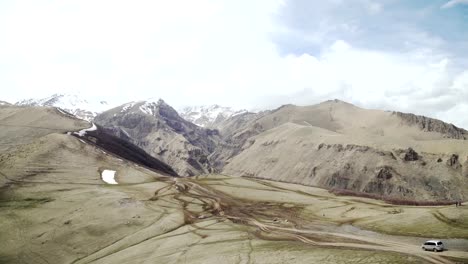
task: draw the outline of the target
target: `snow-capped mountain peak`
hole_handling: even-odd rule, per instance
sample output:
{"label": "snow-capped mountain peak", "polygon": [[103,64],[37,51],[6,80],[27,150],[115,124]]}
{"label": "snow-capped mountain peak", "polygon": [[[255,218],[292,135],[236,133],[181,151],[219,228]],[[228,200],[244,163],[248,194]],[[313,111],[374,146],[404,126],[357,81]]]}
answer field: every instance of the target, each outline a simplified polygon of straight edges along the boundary
{"label": "snow-capped mountain peak", "polygon": [[139,110],[144,113],[148,115],[156,116],[156,115],[158,111],[158,107],[161,105],[160,102],[161,101],[163,102],[160,98],[158,102],[146,101],[145,101],[139,106]]}
{"label": "snow-capped mountain peak", "polygon": [[156,116],[159,111],[160,108],[166,109],[168,108],[173,109],[166,102],[161,99],[154,100],[154,98],[151,98],[143,101],[133,101],[119,106],[120,110],[119,109],[120,113],[134,113],[134,111],[139,111],[145,114],[149,115]]}
{"label": "snow-capped mountain peak", "polygon": [[193,123],[203,127],[208,127],[216,123],[221,122],[233,116],[247,112],[247,110],[237,110],[230,107],[224,107],[216,104],[208,106],[194,106],[181,108],[179,112],[181,117]]}
{"label": "snow-capped mountain peak", "polygon": [[90,121],[99,113],[108,109],[109,107],[107,101],[101,100],[90,100],[84,99],[79,96],[75,94],[55,94],[49,97],[41,98],[33,98],[20,101],[14,104],[24,106],[42,106],[57,107],[62,109],[74,115],[79,118]]}

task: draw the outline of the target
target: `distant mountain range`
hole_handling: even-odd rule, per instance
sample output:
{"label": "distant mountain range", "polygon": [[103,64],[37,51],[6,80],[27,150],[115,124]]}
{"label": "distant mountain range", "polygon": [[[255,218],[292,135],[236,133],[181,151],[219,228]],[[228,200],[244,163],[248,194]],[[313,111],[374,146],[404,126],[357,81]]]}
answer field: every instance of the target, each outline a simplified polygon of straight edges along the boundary
{"label": "distant mountain range", "polygon": [[[54,94],[50,96],[42,98],[36,98],[24,99],[13,104],[23,106],[42,106],[57,107],[70,113],[83,120],[92,121],[98,114],[110,109],[118,106],[118,104],[113,104],[105,100],[89,98],[84,98],[75,94]],[[217,123],[219,123],[229,118],[229,117],[247,112],[247,110],[239,110],[229,107],[220,106],[215,104],[216,105],[200,106],[187,106],[177,110],[179,111],[181,117],[190,122],[202,127],[212,127]],[[143,106],[140,111],[150,111],[150,108]],[[134,102],[129,102],[124,105],[129,108]],[[0,101],[0,105],[11,104],[4,101]],[[155,102],[158,100],[146,99],[147,102]]]}
{"label": "distant mountain range", "polygon": [[15,105],[24,106],[44,106],[57,107],[62,109],[72,114],[81,119],[89,121],[93,120],[97,114],[110,108],[110,107],[107,101],[90,99],[84,99],[77,95],[63,94],[55,94],[48,97],[37,99],[27,99],[16,102]]}
{"label": "distant mountain range", "polygon": [[285,105],[276,109],[255,113],[235,110],[217,105],[209,106],[185,107],[181,114],[162,100],[151,100],[126,103],[113,108],[105,102],[83,100],[76,96],[55,95],[41,100],[25,100],[15,104],[26,106],[50,106],[59,107],[83,119],[92,120],[108,133],[130,142],[169,165],[181,176],[192,176],[215,172],[220,172],[227,175],[260,178],[370,194],[400,199],[433,200],[448,200],[468,197],[468,131],[436,119],[405,113],[364,109],[339,100],[331,100],[315,105],[305,106]]}

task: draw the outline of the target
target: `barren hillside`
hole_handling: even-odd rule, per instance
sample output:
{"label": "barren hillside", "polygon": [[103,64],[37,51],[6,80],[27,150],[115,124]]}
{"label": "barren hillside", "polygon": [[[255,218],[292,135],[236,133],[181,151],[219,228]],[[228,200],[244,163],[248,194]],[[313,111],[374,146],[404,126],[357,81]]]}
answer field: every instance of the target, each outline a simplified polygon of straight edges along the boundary
{"label": "barren hillside", "polygon": [[263,178],[331,188],[344,189],[393,197],[421,200],[441,200],[467,198],[468,192],[468,141],[464,140],[467,131],[438,120],[393,112],[363,109],[335,99],[313,106],[303,107],[290,105],[282,107],[252,122],[244,131],[255,131],[256,135],[245,140],[238,155],[230,159],[223,170],[224,174]]}

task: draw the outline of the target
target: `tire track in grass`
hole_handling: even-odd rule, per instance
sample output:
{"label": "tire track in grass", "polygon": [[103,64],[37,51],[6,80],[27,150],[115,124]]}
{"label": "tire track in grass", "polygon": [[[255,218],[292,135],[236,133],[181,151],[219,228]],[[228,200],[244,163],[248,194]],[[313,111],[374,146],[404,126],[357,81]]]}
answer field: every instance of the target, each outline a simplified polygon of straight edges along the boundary
{"label": "tire track in grass", "polygon": [[[256,227],[263,232],[275,234],[280,236],[292,238],[306,244],[324,247],[334,247],[355,249],[370,250],[393,252],[414,256],[434,264],[451,264],[453,262],[440,256],[428,254],[425,252],[419,252],[419,247],[400,242],[388,241],[356,235],[351,235],[329,232],[306,230],[296,228],[284,227],[263,223],[265,215],[258,214],[258,210],[249,212],[242,212],[242,208],[248,208],[241,199],[236,199],[226,194],[194,182],[189,180],[180,180],[180,186],[177,190],[185,194],[190,192],[192,197],[197,195],[206,198],[210,198],[213,202],[213,206],[216,210],[213,212],[218,212],[217,217],[231,220],[241,224]],[[326,242],[316,241],[307,237],[307,234],[313,234],[326,240],[328,236],[332,235],[344,239],[352,239],[357,242]],[[236,206],[240,207],[240,216],[229,215],[230,211],[225,208],[227,206]],[[279,213],[272,210],[271,214]]]}
{"label": "tire track in grass", "polygon": [[431,212],[434,217],[438,220],[450,226],[459,228],[463,228],[468,229],[468,222],[461,222],[454,219],[452,219],[446,216],[438,210],[434,212]]}

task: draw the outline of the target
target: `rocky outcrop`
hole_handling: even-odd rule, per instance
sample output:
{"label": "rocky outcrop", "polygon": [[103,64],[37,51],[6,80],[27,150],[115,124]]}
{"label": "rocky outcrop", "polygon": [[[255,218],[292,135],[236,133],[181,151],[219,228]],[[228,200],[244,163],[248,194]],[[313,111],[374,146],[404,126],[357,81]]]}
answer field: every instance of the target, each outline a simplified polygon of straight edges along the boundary
{"label": "rocky outcrop", "polygon": [[406,149],[408,150],[403,151],[404,155],[403,158],[404,161],[416,161],[420,158],[417,152],[410,147],[410,148]]}
{"label": "rocky outcrop", "polygon": [[383,196],[388,196],[396,194],[400,196],[405,196],[412,192],[407,189],[397,185],[395,182],[390,180],[394,177],[401,178],[401,175],[393,168],[389,166],[384,166],[382,167],[377,167],[375,171],[375,177],[368,182],[363,188],[363,192],[367,193],[376,194]]}
{"label": "rocky outcrop", "polygon": [[388,180],[392,178],[394,173],[395,173],[391,167],[385,166],[381,168],[380,168],[377,173],[376,178],[380,180]]}
{"label": "rocky outcrop", "polygon": [[448,160],[446,161],[446,165],[452,168],[457,170],[457,169],[461,168],[461,165],[459,161],[459,156],[456,154],[452,154]]}
{"label": "rocky outcrop", "polygon": [[427,117],[408,113],[396,112],[391,113],[400,118],[404,124],[412,126],[418,126],[422,131],[429,132],[436,132],[442,134],[445,138],[461,139],[466,140],[468,137],[468,131],[464,129],[457,127],[453,124],[449,124],[439,120]]}

